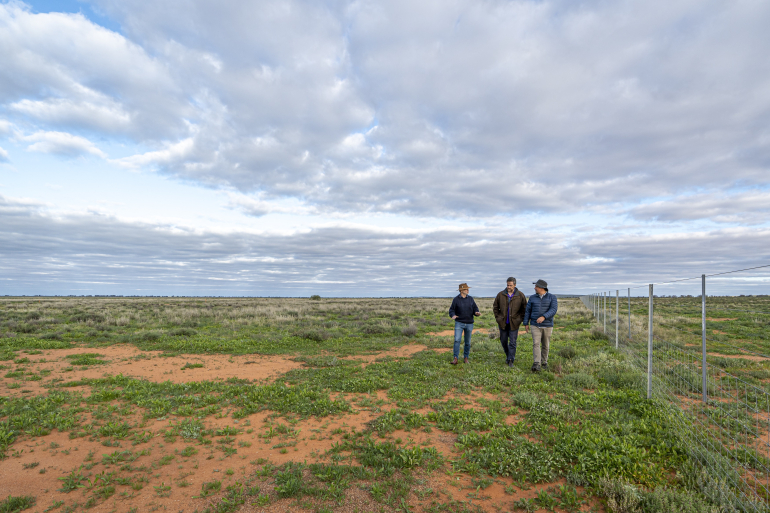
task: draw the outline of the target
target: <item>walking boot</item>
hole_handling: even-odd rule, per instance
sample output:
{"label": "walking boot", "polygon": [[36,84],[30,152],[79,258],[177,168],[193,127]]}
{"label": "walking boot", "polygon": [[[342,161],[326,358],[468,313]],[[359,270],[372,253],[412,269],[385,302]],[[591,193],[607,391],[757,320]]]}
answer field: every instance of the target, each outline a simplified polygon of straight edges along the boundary
{"label": "walking boot", "polygon": [[542,370],[548,370],[548,364],[547,362],[543,362],[541,366]]}
{"label": "walking boot", "polygon": [[459,358],[455,357],[454,358],[451,362],[452,365],[457,365],[458,363],[458,359]]}
{"label": "walking boot", "polygon": [[531,370],[533,372],[539,372],[541,369],[541,367],[539,363],[534,363]]}
{"label": "walking boot", "polygon": [[514,362],[516,361],[512,360],[509,360],[508,363],[508,367],[513,368],[514,366]]}
{"label": "walking boot", "polygon": [[469,359],[468,357],[464,357],[464,364],[468,364],[469,363]]}

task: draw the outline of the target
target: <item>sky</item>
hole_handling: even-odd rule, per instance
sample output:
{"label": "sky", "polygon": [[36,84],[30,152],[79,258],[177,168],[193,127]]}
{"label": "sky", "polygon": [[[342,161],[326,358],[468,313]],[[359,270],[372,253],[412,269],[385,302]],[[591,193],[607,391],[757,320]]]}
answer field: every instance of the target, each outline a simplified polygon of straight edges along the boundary
{"label": "sky", "polygon": [[[551,292],[567,294],[612,290],[770,264],[770,3],[756,0],[563,0],[211,1],[68,0],[62,1],[0,1],[0,295],[448,296],[466,281],[473,295],[494,295],[512,275],[527,294],[536,279],[546,279]],[[770,294],[770,272],[759,270],[708,279],[708,294]],[[659,286],[660,294],[698,294],[699,281]]]}

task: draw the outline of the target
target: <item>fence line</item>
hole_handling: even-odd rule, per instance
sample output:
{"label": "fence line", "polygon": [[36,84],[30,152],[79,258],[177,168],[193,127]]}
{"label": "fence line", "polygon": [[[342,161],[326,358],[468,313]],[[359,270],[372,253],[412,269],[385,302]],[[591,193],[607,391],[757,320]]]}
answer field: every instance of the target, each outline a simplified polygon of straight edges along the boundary
{"label": "fence line", "polygon": [[[707,336],[706,275],[701,275],[700,332],[685,330],[661,321],[660,313],[656,318],[655,305],[654,284],[650,284],[647,311],[647,329],[632,329],[631,291],[634,287],[628,287],[627,335],[620,330],[620,290],[615,290],[615,313],[611,300],[612,290],[580,297],[582,302],[592,313],[614,347],[626,354],[634,365],[646,374],[647,398],[661,401],[671,409],[672,417],[692,460],[700,464],[703,472],[697,483],[702,493],[719,504],[722,511],[768,512],[770,495],[770,394],[766,389],[751,383],[717,365],[722,356],[708,353],[707,342],[717,342]],[[661,329],[674,329],[700,339],[697,345],[668,340],[666,335],[660,333]],[[734,349],[764,358],[770,358],[760,353],[735,345]],[[729,311],[715,306],[713,311]],[[735,310],[744,313],[753,313],[745,310]]]}

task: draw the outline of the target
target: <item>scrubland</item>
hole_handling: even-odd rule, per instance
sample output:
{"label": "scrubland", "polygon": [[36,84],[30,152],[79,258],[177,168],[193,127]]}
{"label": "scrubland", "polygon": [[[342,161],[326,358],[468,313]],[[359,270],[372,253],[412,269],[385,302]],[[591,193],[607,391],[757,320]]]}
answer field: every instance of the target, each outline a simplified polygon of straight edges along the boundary
{"label": "scrubland", "polygon": [[[702,494],[703,465],[689,453],[667,404],[645,398],[645,379],[623,351],[615,351],[591,314],[576,298],[560,301],[547,372],[532,374],[532,338],[521,332],[515,368],[505,366],[489,299],[476,299],[483,313],[476,324],[470,364],[450,366],[453,322],[446,316],[450,299],[2,298],[0,302],[0,498],[0,512],[31,511],[211,511],[424,511],[624,511],[730,511],[730,506]],[[694,300],[682,299],[661,314],[660,329],[684,348],[691,346]],[[714,333],[724,363],[764,387],[770,368],[764,360],[736,358],[735,339]],[[766,345],[767,326],[744,312],[719,322],[730,323],[759,353]],[[646,307],[637,299],[632,305],[632,325],[643,331]],[[728,304],[748,310],[743,299]]]}

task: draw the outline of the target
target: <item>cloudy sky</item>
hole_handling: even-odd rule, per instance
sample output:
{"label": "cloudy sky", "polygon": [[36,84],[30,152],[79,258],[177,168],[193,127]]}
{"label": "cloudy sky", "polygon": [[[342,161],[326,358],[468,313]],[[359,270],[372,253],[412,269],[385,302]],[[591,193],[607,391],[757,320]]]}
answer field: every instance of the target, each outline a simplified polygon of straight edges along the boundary
{"label": "cloudy sky", "polygon": [[[211,1],[67,0],[0,3],[0,294],[326,295],[367,296],[451,295],[460,281],[471,283],[475,295],[493,294],[513,274],[528,293],[535,278],[547,279],[553,292],[574,293],[636,285],[770,264],[770,2],[751,0],[574,0],[310,1],[217,2]],[[709,281],[713,293],[770,293],[770,273],[757,272]],[[696,281],[659,289],[668,294],[698,293]]]}

